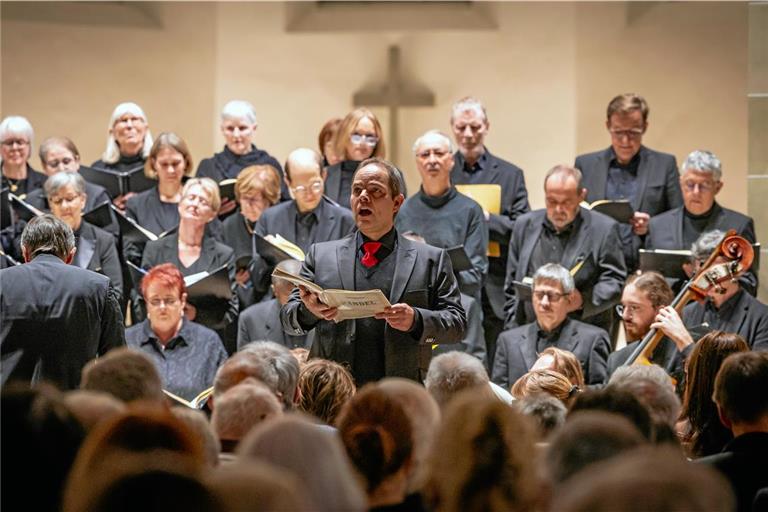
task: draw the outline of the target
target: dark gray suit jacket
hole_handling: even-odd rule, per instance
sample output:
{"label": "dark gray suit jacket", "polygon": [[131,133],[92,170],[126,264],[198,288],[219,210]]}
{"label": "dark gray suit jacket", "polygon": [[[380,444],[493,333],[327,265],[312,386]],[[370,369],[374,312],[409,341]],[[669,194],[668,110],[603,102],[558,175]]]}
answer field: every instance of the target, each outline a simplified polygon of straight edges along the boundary
{"label": "dark gray suit jacket", "polygon": [[[566,318],[559,337],[555,343],[556,347],[573,353],[580,362],[586,384],[599,384],[605,380],[607,359],[610,352],[610,342],[607,332],[589,324]],[[538,358],[537,347],[537,323],[533,322],[501,333],[498,337],[492,373],[492,381],[507,390],[522,376],[529,371]]]}
{"label": "dark gray suit jacket", "polygon": [[[618,302],[627,273],[620,241],[618,225],[613,219],[599,213],[581,209],[582,222],[578,232],[572,235],[566,247],[560,264],[571,270],[578,262],[584,261],[574,278],[576,287],[583,296],[584,307],[581,319],[587,321],[591,318],[610,309]],[[510,328],[532,322],[534,318],[530,302],[527,306],[519,304],[512,280],[521,281],[526,277],[531,256],[542,233],[546,210],[542,209],[525,214],[517,219],[510,242],[505,288],[506,327]]]}
{"label": "dark gray suit jacket", "polygon": [[[384,346],[386,376],[398,376],[422,382],[431,359],[432,343],[457,343],[464,337],[466,322],[465,312],[461,306],[458,287],[447,252],[423,243],[410,241],[398,235],[395,254],[396,263],[389,300],[392,304],[405,302],[415,308],[424,323],[420,339],[414,339],[410,333],[399,331],[385,325]],[[300,299],[298,289],[295,289],[288,303],[282,308],[281,317],[284,329],[288,334],[301,335],[314,326],[316,338],[311,350],[311,356],[351,364],[354,360],[355,338],[367,334],[356,330],[356,321],[350,320],[337,323],[322,320],[312,325],[302,325],[299,319],[300,311],[309,314]],[[313,245],[308,253],[302,268],[302,276],[326,289],[331,288],[353,290],[357,252],[355,233],[342,239]]]}
{"label": "dark gray suit jacket", "polygon": [[[648,233],[645,239],[645,249],[658,249],[689,250],[690,247],[683,247],[683,235],[684,207],[681,206],[651,218]],[[754,223],[752,218],[730,209],[723,208],[715,203],[717,210],[703,232],[714,230],[728,231],[730,229],[735,229],[737,233],[753,244],[756,242]],[[756,272],[750,270],[740,278],[742,285],[750,294],[755,295],[757,290],[758,280]]]}
{"label": "dark gray suit jacket", "polygon": [[23,379],[29,382],[39,379],[47,380],[65,390],[78,388],[82,368],[91,359],[125,343],[123,320],[118,300],[106,277],[65,263],[55,255],[41,254],[28,263],[0,271],[0,345],[3,361],[14,354],[21,356],[14,368],[3,367],[3,373],[10,372],[10,379]]}
{"label": "dark gray suit jacket", "polygon": [[87,269],[107,276],[110,280],[113,288],[120,298],[124,291],[122,272],[114,237],[109,233],[84,221],[81,224],[79,239],[77,241],[77,251],[72,263],[78,267]]}
{"label": "dark gray suit jacket", "polygon": [[491,184],[497,184],[501,186],[501,211],[500,215],[490,214],[488,224],[489,240],[499,243],[501,254],[499,258],[489,257],[489,270],[485,282],[484,287],[493,311],[498,318],[503,319],[504,315],[503,307],[504,301],[504,281],[506,272],[508,248],[509,242],[515,221],[519,216],[530,211],[523,171],[519,167],[492,154],[486,150],[487,161],[485,167],[477,178],[482,181],[471,181],[468,175],[463,171],[464,159],[459,151],[454,154],[455,165],[451,173],[452,184],[480,183]]}
{"label": "dark gray suit jacket", "polygon": [[276,298],[250,306],[241,312],[238,322],[237,346],[238,350],[248,343],[255,341],[268,340],[281,344],[289,349],[298,348],[311,348],[311,335],[292,336],[285,333],[280,320],[280,312],[281,306]]}
{"label": "dark gray suit jacket", "polygon": [[461,292],[460,297],[461,304],[466,314],[467,324],[464,339],[459,343],[445,344],[447,343],[436,345],[433,349],[433,356],[452,351],[460,351],[469,353],[481,361],[485,367],[488,364],[486,352],[486,345],[483,324],[483,315],[481,303],[470,296]]}
{"label": "dark gray suit jacket", "polygon": [[[739,295],[731,316],[726,323],[720,326],[720,330],[737,334],[744,338],[748,345],[754,350],[768,350],[768,307],[749,294],[744,291]],[[683,310],[682,321],[689,330],[700,327],[705,317],[705,304],[694,302],[687,305]]]}

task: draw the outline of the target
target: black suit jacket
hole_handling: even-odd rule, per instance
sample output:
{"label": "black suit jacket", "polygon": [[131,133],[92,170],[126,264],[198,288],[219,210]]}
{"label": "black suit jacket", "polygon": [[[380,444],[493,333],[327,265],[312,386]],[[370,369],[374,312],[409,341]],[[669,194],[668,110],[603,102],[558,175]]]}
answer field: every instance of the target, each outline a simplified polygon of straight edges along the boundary
{"label": "black suit jacket", "polygon": [[41,379],[49,381],[66,390],[78,388],[82,368],[88,361],[112,348],[125,345],[123,320],[118,301],[106,277],[65,263],[54,255],[40,254],[29,263],[0,271],[0,347],[4,361],[14,354],[21,356],[14,368],[3,367],[3,372],[10,372],[10,377],[31,381]]}
{"label": "black suit jacket", "polygon": [[[684,207],[682,206],[663,213],[651,218],[649,226],[649,231],[645,239],[645,249],[658,249],[689,250],[691,247],[684,247],[683,238]],[[728,231],[730,229],[735,229],[737,233],[753,244],[756,242],[754,223],[752,218],[730,209],[723,208],[715,203],[717,210],[703,232],[714,230]],[[756,294],[758,280],[757,275],[754,271],[750,270],[739,279],[743,287],[752,295]]]}
{"label": "black suit jacket", "polygon": [[110,279],[112,286],[117,294],[122,297],[124,291],[122,272],[114,237],[109,233],[95,226],[83,221],[80,228],[80,235],[77,241],[77,251],[73,260],[72,264],[104,275]]}
{"label": "black suit jacket", "polygon": [[[395,254],[396,262],[389,303],[407,303],[417,310],[424,324],[419,340],[409,333],[396,330],[386,325],[384,338],[385,376],[398,376],[421,382],[429,365],[433,343],[457,343],[463,338],[466,326],[465,312],[461,306],[458,287],[447,252],[423,243],[410,241],[398,235]],[[307,327],[315,327],[315,338],[310,355],[352,365],[354,360],[355,338],[367,334],[356,330],[356,321],[350,320],[335,323],[331,321],[319,321],[312,326],[303,326],[299,319],[299,312],[310,315],[302,303],[297,288],[281,312],[283,327],[288,334],[299,335],[307,332]],[[353,290],[357,250],[355,233],[342,239],[313,245],[302,267],[302,276],[326,289],[331,288]]]}
{"label": "black suit jacket", "polygon": [[[555,342],[556,347],[573,353],[580,362],[586,384],[599,384],[605,380],[607,359],[610,351],[610,342],[607,332],[589,324],[566,318],[559,337]],[[507,390],[522,376],[529,371],[538,358],[537,347],[537,323],[533,322],[501,333],[498,338],[491,379],[495,383]]]}
{"label": "black suit jacket", "polygon": [[[504,319],[503,305],[504,301],[504,282],[506,271],[509,242],[515,221],[519,216],[530,211],[523,171],[519,167],[492,154],[486,150],[485,154],[487,158],[484,169],[480,171],[482,183],[489,184],[497,184],[501,186],[501,214],[489,214],[488,228],[489,232],[489,240],[499,243],[501,254],[499,258],[489,257],[489,269],[484,288],[489,298],[493,311],[498,318]],[[451,174],[452,184],[481,183],[476,181],[470,181],[470,177],[463,171],[464,159],[458,150],[454,155],[455,164]]]}
{"label": "black suit jacket", "polygon": [[[750,347],[754,350],[768,350],[768,307],[746,292],[740,292],[730,318],[720,329],[727,332],[735,333],[743,337]],[[705,305],[697,302],[689,304],[684,308],[682,318],[684,324],[689,330],[701,326],[704,320],[705,312]]]}
{"label": "black suit jacket", "polygon": [[311,330],[309,335],[292,336],[285,333],[280,320],[281,305],[276,298],[250,306],[241,312],[238,322],[237,346],[238,350],[248,343],[255,341],[269,340],[281,344],[289,349],[298,348],[311,348]]}
{"label": "black suit jacket", "polygon": [[460,298],[461,305],[465,312],[467,324],[464,339],[459,343],[450,344],[446,343],[435,345],[433,348],[433,356],[452,351],[459,351],[466,352],[475,357],[482,362],[485,367],[488,364],[486,351],[485,332],[483,326],[483,313],[481,303],[471,296],[461,293]]}
{"label": "black suit jacket", "polygon": [[[582,293],[584,305],[582,319],[587,321],[591,318],[610,309],[618,302],[627,273],[621,248],[618,225],[614,220],[597,212],[581,209],[582,221],[578,232],[571,235],[569,242],[565,249],[561,263],[566,269],[572,269],[582,260],[583,264],[574,277],[576,288]],[[527,275],[530,259],[541,234],[546,213],[545,208],[525,214],[517,219],[510,242],[505,288],[506,327],[510,328],[534,321],[531,307],[519,304],[512,280],[522,281]]]}
{"label": "black suit jacket", "polygon": [[[678,390],[682,387],[685,374],[685,361],[695,345],[690,345],[680,352],[674,342],[664,336],[654,351],[651,358],[651,363],[655,364],[663,368],[667,373],[678,381]],[[636,348],[640,341],[634,341],[629,343],[624,347],[610,354],[607,365],[607,372],[609,378],[617,369],[625,364]]]}
{"label": "black suit jacket", "polygon": [[239,307],[236,291],[234,251],[229,247],[207,236],[203,239],[200,257],[192,266],[186,267],[179,261],[178,252],[178,234],[172,234],[155,241],[148,242],[144,251],[141,267],[147,269],[162,263],[173,263],[181,271],[182,275],[187,276],[203,271],[213,272],[224,265],[228,268],[230,284],[232,288],[232,296],[222,317],[221,312],[216,308],[198,308],[196,322],[213,329],[221,329],[234,322],[237,317]]}

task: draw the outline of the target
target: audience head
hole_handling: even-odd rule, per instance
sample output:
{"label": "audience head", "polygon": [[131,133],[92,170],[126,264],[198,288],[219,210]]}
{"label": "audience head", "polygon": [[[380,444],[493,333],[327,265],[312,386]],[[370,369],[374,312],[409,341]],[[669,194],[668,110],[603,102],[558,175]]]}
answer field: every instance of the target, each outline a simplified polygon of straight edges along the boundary
{"label": "audience head", "polygon": [[515,401],[514,406],[524,415],[532,419],[537,427],[539,440],[545,440],[562,427],[566,420],[567,413],[567,409],[563,402],[555,397],[545,393],[537,393]]}
{"label": "audience head", "polygon": [[337,133],[342,122],[342,118],[331,118],[323,126],[318,136],[318,148],[323,157],[325,166],[335,165],[343,160],[342,155],[336,152],[335,143]]}
{"label": "audience head", "polygon": [[600,390],[588,390],[579,394],[570,408],[569,416],[579,411],[600,411],[618,414],[629,420],[649,442],[654,440],[654,432],[652,420],[649,412],[639,399],[630,392],[626,390],[608,387]]}
{"label": "audience head", "polygon": [[249,460],[223,465],[206,478],[207,486],[229,512],[264,512],[310,510],[310,506],[306,499],[303,486],[291,472],[261,461]]}
{"label": "audience head", "polygon": [[673,449],[644,446],[590,466],[571,478],[557,492],[549,509],[561,512],[611,512],[619,510],[627,512],[639,512],[651,510],[662,512],[701,512],[734,510],[734,500],[728,484],[716,471],[703,465],[691,464]]}
{"label": "audience head", "polygon": [[71,412],[78,420],[86,431],[90,431],[98,424],[106,419],[113,417],[126,411],[126,406],[124,402],[118,399],[109,393],[103,392],[80,389],[67,392],[64,396],[64,403]]}
{"label": "audience head", "polygon": [[210,178],[204,177],[202,178],[191,178],[184,185],[182,191],[182,197],[178,208],[180,216],[180,222],[184,223],[188,222],[198,224],[206,224],[216,218],[221,203],[221,199],[218,184]]}
{"label": "audience head", "polygon": [[533,509],[538,497],[538,483],[535,473],[535,435],[528,419],[508,405],[492,397],[486,397],[467,390],[458,396],[449,405],[435,439],[429,465],[429,479],[425,489],[425,499],[429,509],[448,512],[471,511],[520,511]]}
{"label": "audience head", "polygon": [[361,162],[354,174],[352,183],[350,203],[357,227],[363,234],[376,241],[391,230],[394,224],[394,218],[404,201],[402,178],[399,170],[389,162],[375,157]]}
{"label": "audience head", "polygon": [[382,128],[379,121],[372,111],[366,108],[357,108],[351,112],[342,120],[337,132],[335,142],[335,153],[344,160],[362,161],[373,157],[383,159],[386,155]]}
{"label": "audience head", "polygon": [[540,327],[547,331],[552,331],[562,324],[568,315],[574,284],[573,278],[567,269],[556,263],[548,263],[537,269],[533,278],[533,306],[536,319]]}
{"label": "audience head", "polygon": [[30,123],[26,118],[19,116],[9,116],[0,121],[0,141],[1,145],[0,160],[0,164],[3,168],[4,173],[10,168],[15,168],[19,169],[26,166],[32,152],[32,147],[34,140],[34,132]]}
{"label": "audience head", "polygon": [[[284,409],[292,409],[297,396],[297,388],[299,372],[299,363],[287,348],[277,343],[269,341],[258,341],[247,344],[225,362],[217,372],[214,384],[214,400],[218,398],[229,389],[248,378],[252,378],[265,384],[277,397],[283,405]],[[213,404],[215,410],[215,400]]]}
{"label": "audience head", "polygon": [[272,391],[263,383],[250,379],[233,387],[217,398],[211,419],[211,424],[218,438],[223,442],[238,443],[256,425],[282,414],[282,405]]}
{"label": "audience head", "polygon": [[45,214],[31,219],[26,225],[21,236],[21,249],[26,262],[30,261],[40,254],[51,254],[68,263],[73,259],[75,250],[75,238],[72,229],[64,222],[51,214]]}
{"label": "audience head", "polygon": [[241,214],[250,222],[257,222],[264,210],[278,203],[280,199],[281,178],[279,172],[272,165],[250,165],[239,172],[235,185],[235,197],[240,206]]}
{"label": "audience head", "polygon": [[333,425],[342,408],[351,398],[355,393],[356,389],[354,381],[349,371],[343,366],[335,362],[322,359],[314,359],[307,362],[300,370],[299,381],[300,400],[298,404],[299,409],[316,417],[326,424]]}
{"label": "audience head", "polygon": [[422,182],[422,188],[426,194],[435,196],[444,194],[451,186],[450,175],[454,165],[453,154],[454,150],[452,141],[447,135],[437,130],[430,130],[420,136],[413,145],[413,151],[416,157],[416,163]]}
{"label": "audience head", "polygon": [[306,148],[297,148],[290,153],[285,164],[285,173],[286,181],[298,210],[302,213],[314,210],[322,200],[324,191],[324,181],[326,173],[320,154],[314,150]]}
{"label": "audience head", "polygon": [[628,164],[640,150],[642,143],[642,137],[648,126],[647,120],[649,111],[648,105],[642,96],[632,93],[615,96],[608,105],[607,112],[606,128],[610,134],[613,152],[619,164]]}
{"label": "audience head", "polygon": [[221,113],[221,123],[220,128],[226,142],[226,148],[234,154],[239,156],[247,154],[252,150],[252,139],[258,125],[254,108],[252,104],[246,101],[240,100],[233,100],[226,103]]}
{"label": "audience head", "polygon": [[582,184],[582,174],[579,169],[561,164],[550,169],[545,176],[544,184],[546,213],[547,218],[557,231],[561,231],[575,220],[580,210],[580,203],[585,200],[587,191]]}
{"label": "audience head", "polygon": [[670,304],[674,298],[674,294],[666,280],[660,273],[650,271],[630,275],[626,282],[622,293],[620,307],[617,306],[617,311],[621,317],[628,342],[642,339],[648,332],[659,311],[662,307]]}
{"label": "audience head", "polygon": [[716,376],[726,358],[732,354],[750,351],[742,336],[721,331],[714,331],[704,336],[696,343],[687,360],[686,377],[686,385],[683,397],[682,411],[680,418],[688,422],[689,431],[685,438],[690,444],[690,453],[695,456],[709,455],[720,452],[732,436],[729,430],[720,423],[716,405],[712,398],[715,387]]}
{"label": "audience head", "polygon": [[241,460],[257,459],[269,463],[293,473],[303,485],[309,502],[314,505],[313,510],[332,512],[339,510],[361,511],[366,509],[365,497],[354,476],[354,472],[346,456],[338,434],[330,429],[314,424],[297,412],[262,423],[252,430],[240,444],[237,452]]}
{"label": "audience head", "polygon": [[546,452],[545,463],[547,473],[553,484],[557,487],[586,467],[597,462],[610,458],[639,446],[647,444],[647,440],[629,420],[617,414],[598,411],[582,411],[571,415],[565,424],[552,438]]}
{"label": "audience head", "polygon": [[413,468],[409,490],[413,492],[420,491],[426,481],[427,459],[434,439],[434,435],[440,423],[440,408],[430,393],[421,385],[412,380],[401,378],[385,378],[377,383],[378,388],[400,404],[409,418],[412,429],[413,446],[412,457],[412,464]]}
{"label": "audience head", "polygon": [[44,173],[49,176],[59,172],[78,172],[80,165],[80,155],[79,151],[72,140],[66,137],[60,136],[46,138],[40,145],[39,150],[39,155]]}
{"label": "audience head", "polygon": [[175,418],[182,422],[203,448],[206,465],[210,467],[218,466],[221,449],[221,444],[206,415],[203,411],[182,406],[176,406],[169,409]]}
{"label": "audience head", "polygon": [[52,213],[70,226],[73,230],[78,230],[81,224],[83,211],[87,198],[85,181],[79,173],[59,172],[48,177],[44,184],[44,191]]}
{"label": "audience head", "polygon": [[681,406],[680,400],[675,392],[675,387],[671,379],[664,369],[656,365],[633,365],[620,367],[614,372],[609,381],[610,387],[630,391],[648,410],[652,419],[658,430],[663,425],[672,429],[674,428],[680,414]]}
{"label": "audience head", "polygon": [[86,390],[105,392],[125,402],[142,401],[152,402],[156,404],[165,404],[165,397],[162,387],[162,381],[153,361],[144,353],[125,347],[110,350],[107,354],[89,362],[83,369],[80,387]]}
{"label": "audience head", "polygon": [[184,176],[191,177],[195,175],[195,170],[190,152],[184,140],[174,132],[163,132],[158,135],[151,148],[143,171],[147,177],[164,182],[174,182],[180,185]]}
{"label": "audience head", "polygon": [[683,194],[685,208],[690,214],[701,215],[708,212],[714,204],[716,196],[722,188],[723,184],[721,180],[722,172],[720,160],[711,151],[697,150],[690,153],[682,164],[680,171],[680,184]]}
{"label": "audience head", "polygon": [[145,113],[137,104],[130,102],[118,104],[113,111],[109,121],[107,145],[102,157],[102,161],[107,164],[113,164],[118,162],[121,156],[132,157],[140,154],[144,159],[148,157],[154,141],[148,127],[148,122]]}
{"label": "audience head", "polygon": [[476,358],[464,352],[452,351],[436,356],[431,360],[425,380],[425,387],[443,410],[451,399],[461,391],[468,389],[474,389],[482,394],[490,393],[488,373],[482,363]]}
{"label": "audience head", "polygon": [[151,268],[143,277],[141,283],[141,291],[147,310],[147,318],[153,331],[159,336],[159,341],[163,344],[173,338],[181,327],[184,316],[184,311],[186,304],[187,294],[183,276],[177,267],[171,263],[164,263]]}
{"label": "audience head", "polygon": [[543,393],[554,397],[561,401],[564,405],[569,406],[580,391],[580,388],[572,383],[566,376],[559,372],[547,369],[530,370],[518,379],[511,387],[511,394],[517,399],[522,399],[526,397]]}
{"label": "audience head", "polygon": [[453,104],[451,115],[451,125],[454,137],[461,153],[465,155],[470,154],[476,157],[480,155],[484,152],[484,141],[489,129],[489,122],[487,116],[486,109],[480,101],[472,97],[465,97]]}
{"label": "audience head", "polygon": [[[2,446],[2,461],[0,505],[4,509],[11,510],[22,505],[27,510],[53,511],[59,509],[63,483],[85,436],[83,428],[67,407],[60,393],[54,388],[43,385],[31,389],[25,385],[9,384],[3,386],[0,401],[0,442]],[[35,492],[28,492],[31,487]]]}
{"label": "audience head", "polygon": [[[271,279],[272,287],[275,297],[282,306],[287,303],[291,293],[295,287],[290,281],[272,276]],[[294,259],[287,259],[278,263],[275,268],[298,275],[301,272],[302,262]]]}
{"label": "audience head", "polygon": [[530,370],[548,369],[559,373],[563,375],[569,380],[572,385],[578,386],[579,389],[585,389],[585,384],[583,372],[581,365],[578,359],[572,352],[555,347],[548,347],[539,354],[539,357]]}
{"label": "audience head", "polygon": [[717,405],[721,420],[726,427],[730,428],[735,435],[751,431],[768,432],[768,352],[759,351],[733,354],[724,361],[716,377],[713,395],[713,399]]}

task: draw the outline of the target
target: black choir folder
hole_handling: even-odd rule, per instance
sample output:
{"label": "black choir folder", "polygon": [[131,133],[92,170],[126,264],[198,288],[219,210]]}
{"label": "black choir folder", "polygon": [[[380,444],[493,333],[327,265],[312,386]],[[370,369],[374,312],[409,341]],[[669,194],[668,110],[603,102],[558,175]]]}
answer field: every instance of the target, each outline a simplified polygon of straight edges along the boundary
{"label": "black choir folder", "polygon": [[514,280],[513,283],[518,301],[532,301],[533,285],[533,279],[530,277],[525,277],[522,281],[518,281]]}
{"label": "black choir folder", "polygon": [[45,213],[25,201],[23,198],[12,193],[8,193],[8,197],[12,206],[18,217],[20,219],[28,222],[33,218],[44,214]]}
{"label": "black choir folder", "polygon": [[590,204],[585,202],[581,202],[581,206],[587,209],[601,213],[610,217],[620,223],[629,223],[633,217],[635,212],[629,201],[630,200],[598,200]]}
{"label": "black choir folder", "polygon": [[113,198],[132,192],[137,193],[151,188],[157,185],[157,181],[147,177],[144,173],[144,165],[125,171],[118,171],[81,166],[78,172],[82,175],[85,180],[92,183],[104,187]]}
{"label": "black choir folder", "polygon": [[473,267],[471,262],[462,244],[458,246],[446,249],[446,250],[450,258],[454,272],[458,272],[472,269]]}
{"label": "black choir folder", "polygon": [[691,250],[662,250],[664,249],[651,250],[639,249],[639,269],[645,271],[657,271],[667,278],[688,280],[688,277],[683,268],[683,264],[690,262],[691,254]]}
{"label": "black choir folder", "polygon": [[108,200],[104,202],[83,214],[83,220],[100,228],[104,228],[112,223],[111,210],[111,204]]}
{"label": "black choir folder", "polygon": [[344,320],[372,317],[391,305],[386,297],[380,289],[361,291],[356,291],[333,289],[324,289],[312,282],[298,275],[276,268],[271,275],[276,278],[285,280],[297,286],[303,286],[319,296],[321,302],[329,306],[338,308],[338,314],[334,321],[338,323]]}
{"label": "black choir folder", "polygon": [[220,196],[222,200],[228,199],[232,201],[236,200],[235,194],[235,190],[236,178],[232,178],[226,179],[218,183],[219,186]]}
{"label": "black choir folder", "polygon": [[176,230],[176,228],[171,229],[160,234],[156,234],[138,224],[136,221],[128,217],[119,209],[113,205],[110,206],[116,215],[123,239],[133,242],[144,243],[157,240]]}

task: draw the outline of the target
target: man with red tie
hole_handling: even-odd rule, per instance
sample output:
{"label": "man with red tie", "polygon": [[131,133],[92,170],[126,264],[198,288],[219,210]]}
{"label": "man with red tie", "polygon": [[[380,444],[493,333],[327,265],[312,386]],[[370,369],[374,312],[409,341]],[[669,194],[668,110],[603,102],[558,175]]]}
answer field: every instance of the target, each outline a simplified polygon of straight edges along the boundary
{"label": "man with red tie", "polygon": [[465,313],[460,304],[459,291],[446,250],[409,240],[399,235],[394,227],[394,218],[403,202],[401,174],[391,163],[374,157],[361,163],[352,180],[351,205],[358,231],[342,239],[313,245],[308,253],[300,274],[325,289],[367,290],[380,288],[392,305],[373,317],[335,322],[339,311],[322,303],[317,295],[305,289],[296,289],[282,310],[281,317],[286,334],[300,335],[315,327],[316,338],[309,355],[348,364],[358,386],[384,377],[396,376],[422,381],[430,362],[432,343],[456,343],[463,339],[466,323]]}

